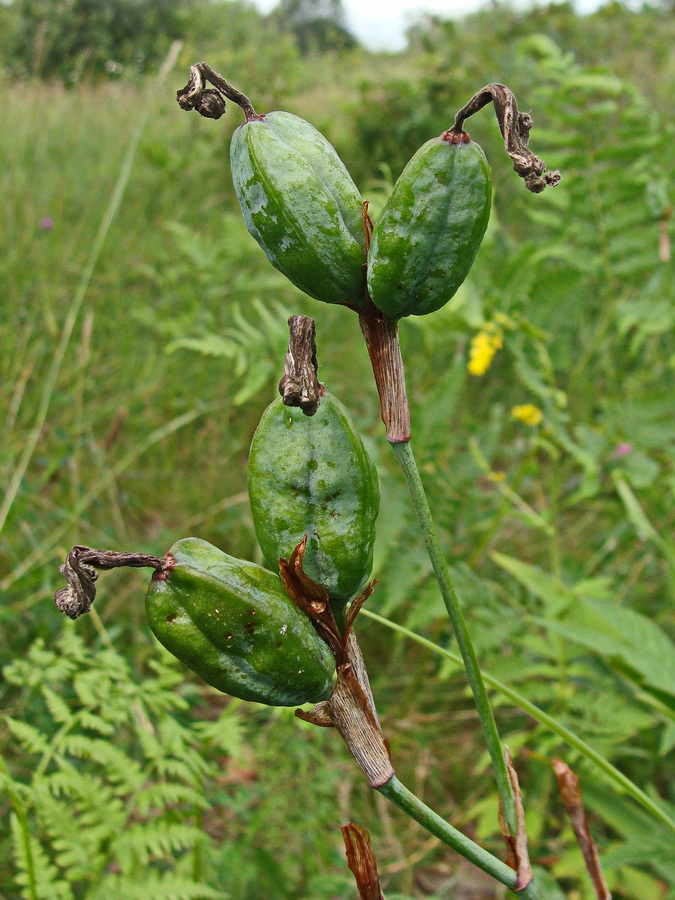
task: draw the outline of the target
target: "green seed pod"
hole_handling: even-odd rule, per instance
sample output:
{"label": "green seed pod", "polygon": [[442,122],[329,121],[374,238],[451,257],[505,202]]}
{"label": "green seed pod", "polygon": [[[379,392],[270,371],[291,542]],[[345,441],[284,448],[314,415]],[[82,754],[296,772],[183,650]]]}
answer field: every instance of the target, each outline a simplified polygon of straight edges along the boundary
{"label": "green seed pod", "polygon": [[236,130],[232,138],[230,150],[233,182],[247,228],[265,252],[271,263],[299,288],[314,298],[331,303],[347,303],[363,309],[365,289],[365,238],[362,214],[362,198],[351,177],[331,144],[309,123],[290,113],[278,111],[248,120]]}
{"label": "green seed pod", "polygon": [[409,162],[398,180],[382,213],[375,224],[368,256],[368,287],[374,304],[393,322],[408,315],[425,315],[438,309],[448,302],[468,275],[488,224],[491,200],[491,184],[489,168],[483,150],[464,133],[457,135],[449,131],[423,145]]}
{"label": "green seed pod", "polygon": [[318,411],[309,418],[299,408],[285,407],[279,398],[265,410],[253,439],[249,455],[248,488],[256,535],[265,556],[271,566],[276,566],[280,558],[287,559],[306,533],[308,537],[303,569],[314,580],[324,585],[333,603],[344,604],[362,587],[371,573],[376,520],[379,510],[379,490],[376,470],[344,406],[324,388]]}
{"label": "green seed pod", "polygon": [[328,647],[316,633],[308,617],[298,609],[285,592],[278,576],[252,563],[233,558],[207,542],[196,538],[187,538],[177,542],[166,556],[174,561],[169,569],[154,575],[146,596],[146,610],[150,626],[160,643],[210,685],[233,696],[274,706],[292,706],[330,697],[335,669],[335,661]]}

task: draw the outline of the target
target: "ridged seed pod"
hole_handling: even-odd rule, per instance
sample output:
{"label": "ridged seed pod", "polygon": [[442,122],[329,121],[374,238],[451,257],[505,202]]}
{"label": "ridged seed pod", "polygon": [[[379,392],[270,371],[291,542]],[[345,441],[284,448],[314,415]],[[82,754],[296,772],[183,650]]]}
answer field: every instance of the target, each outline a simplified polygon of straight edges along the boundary
{"label": "ridged seed pod", "polygon": [[425,315],[438,309],[448,302],[468,275],[488,224],[491,200],[491,182],[488,164],[482,149],[464,133],[457,135],[449,131],[423,145],[406,166],[374,227],[368,258],[368,289],[375,305],[392,321],[411,315]]}
{"label": "ridged seed pod", "polygon": [[363,309],[365,288],[365,243],[361,195],[332,145],[309,123],[290,113],[277,111],[247,121],[234,132],[230,149],[233,182],[247,228],[265,252],[271,263],[299,288],[314,298],[331,303],[347,303]]}
{"label": "ridged seed pod", "polygon": [[196,538],[187,538],[177,542],[167,554],[170,564],[161,574],[154,575],[146,596],[146,610],[150,626],[160,643],[207,683],[232,696],[273,706],[292,706],[330,697],[335,669],[335,660],[324,641],[317,635],[308,617],[298,609],[285,592],[278,576],[252,563],[233,558],[207,542]]}
{"label": "ridged seed pod", "polygon": [[284,406],[280,399],[272,403],[264,413],[253,438],[249,459],[248,482],[250,501],[257,538],[269,564],[275,568],[280,558],[288,559],[305,534],[309,535],[303,567],[311,578],[325,586],[333,603],[344,604],[364,585],[372,570],[375,524],[379,509],[379,488],[376,470],[344,406],[324,388],[318,411],[311,418],[297,408]]}

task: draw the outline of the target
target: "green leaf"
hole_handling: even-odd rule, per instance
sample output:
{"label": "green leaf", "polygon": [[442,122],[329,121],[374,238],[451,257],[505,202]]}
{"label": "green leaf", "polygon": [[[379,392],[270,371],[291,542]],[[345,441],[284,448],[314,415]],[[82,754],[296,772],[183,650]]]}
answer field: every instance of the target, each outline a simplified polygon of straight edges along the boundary
{"label": "green leaf", "polygon": [[659,750],[659,755],[664,756],[668,754],[675,746],[675,721],[668,723],[662,734]]}
{"label": "green leaf", "polygon": [[536,567],[525,563],[515,558],[494,551],[491,556],[494,562],[518,580],[525,588],[544,602],[547,614],[551,616],[556,616],[562,613],[574,600],[574,593],[559,581]]}
{"label": "green leaf", "polygon": [[578,602],[568,607],[561,622],[538,618],[541,626],[583,646],[612,663],[620,665],[621,670],[638,683],[675,696],[675,645],[658,625],[639,613],[610,602],[586,600],[579,597]]}
{"label": "green leaf", "polygon": [[[675,832],[675,820],[664,801],[656,801],[643,791],[621,772],[612,765],[605,757],[557,719],[538,707],[527,698],[487,672],[483,671],[483,677],[486,683],[561,738],[604,773],[615,785],[625,791],[652,816],[667,827],[671,832]],[[378,622],[384,626],[411,639],[435,653],[461,665],[462,661],[460,656],[413,632],[408,629],[372,612],[366,608],[361,611],[360,615]]]}

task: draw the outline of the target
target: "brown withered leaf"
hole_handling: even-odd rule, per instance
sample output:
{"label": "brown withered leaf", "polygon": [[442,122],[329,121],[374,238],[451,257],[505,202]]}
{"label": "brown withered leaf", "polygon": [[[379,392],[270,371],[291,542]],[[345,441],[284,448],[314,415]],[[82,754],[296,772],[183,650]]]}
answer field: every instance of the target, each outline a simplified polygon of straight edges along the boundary
{"label": "brown withered leaf", "polygon": [[507,864],[517,872],[516,892],[524,889],[532,881],[533,875],[529,859],[523,802],[517,775],[509,750],[505,748],[504,752],[505,760],[515,799],[517,820],[517,834],[511,836],[500,803],[500,825],[508,850]]}
{"label": "brown withered leaf", "polygon": [[302,541],[295,547],[288,561],[284,559],[279,560],[281,579],[287,592],[294,602],[302,608],[312,605],[312,612],[323,612],[330,602],[327,588],[310,578],[304,571],[303,564],[309,535],[305,534]]}
{"label": "brown withered leaf", "polygon": [[294,602],[311,620],[316,630],[330,648],[339,666],[344,660],[343,640],[334,618],[329,602],[329,595],[326,587],[311,579],[304,571],[303,565],[308,537],[306,533],[302,541],[296,546],[288,560],[279,559],[280,577],[287,594]]}
{"label": "brown withered leaf", "polygon": [[561,798],[566,809],[577,841],[582,851],[586,867],[592,881],[598,900],[611,900],[611,896],[602,871],[597,847],[592,837],[583,805],[583,799],[579,784],[579,779],[564,761],[556,758],[551,762],[555,773]]}
{"label": "brown withered leaf", "polygon": [[360,900],[385,900],[381,889],[377,863],[368,831],[362,827],[350,822],[341,828],[346,851],[348,866],[354,875],[359,893]]}

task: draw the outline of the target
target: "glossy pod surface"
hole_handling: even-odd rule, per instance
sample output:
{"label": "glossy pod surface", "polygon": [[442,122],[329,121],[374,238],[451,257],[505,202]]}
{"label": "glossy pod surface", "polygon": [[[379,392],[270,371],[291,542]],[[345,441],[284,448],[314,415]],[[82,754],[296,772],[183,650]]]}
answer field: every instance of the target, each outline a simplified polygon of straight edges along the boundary
{"label": "glossy pod surface", "polygon": [[309,535],[303,567],[309,576],[326,587],[333,602],[345,603],[364,585],[372,570],[375,524],[379,508],[379,490],[376,470],[344,406],[330,392],[324,391],[317,413],[309,418],[299,409],[284,406],[280,399],[272,403],[263,415],[251,445],[248,479],[250,501],[257,538],[270,565],[276,567],[280,558],[288,559],[305,534]]}
{"label": "glossy pod surface", "polygon": [[365,280],[365,240],[362,216],[362,200],[358,190],[332,145],[309,123],[287,112],[277,111],[244,123],[233,134],[230,150],[233,182],[247,228],[265,252],[271,263],[299,288],[314,298],[331,303],[348,303],[361,308],[364,304]]}
{"label": "glossy pod surface", "polygon": [[409,315],[424,315],[439,309],[453,296],[468,274],[488,225],[491,200],[491,184],[489,168],[482,149],[465,134],[458,137],[447,132],[423,145],[412,158],[399,178],[383,211],[375,224],[368,256],[368,287],[374,303],[390,319],[394,321]]}
{"label": "glossy pod surface", "polygon": [[327,646],[316,633],[308,617],[298,609],[286,594],[278,576],[254,564],[233,558],[207,542],[196,538],[186,538],[176,543],[166,556],[173,559],[173,566],[160,576],[154,576],[146,596],[146,611],[151,629],[161,644],[210,685],[233,696],[274,706],[293,706],[330,697],[336,663]]}

